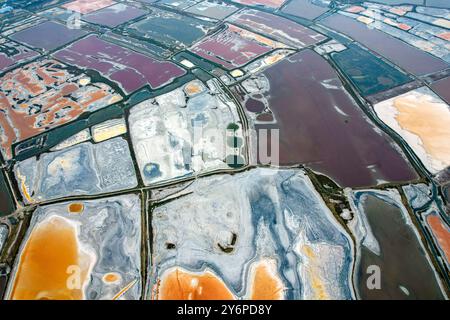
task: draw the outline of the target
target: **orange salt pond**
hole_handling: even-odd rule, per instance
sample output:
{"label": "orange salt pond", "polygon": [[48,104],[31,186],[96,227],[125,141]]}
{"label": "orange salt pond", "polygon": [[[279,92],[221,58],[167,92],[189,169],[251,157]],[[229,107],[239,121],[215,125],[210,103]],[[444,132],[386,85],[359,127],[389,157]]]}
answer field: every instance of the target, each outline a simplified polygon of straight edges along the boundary
{"label": "orange salt pond", "polygon": [[[155,299],[166,300],[231,300],[236,298],[222,280],[210,271],[206,271],[201,273],[193,273],[180,268],[173,268],[165,272],[154,291],[155,295]],[[251,279],[249,283],[250,292],[248,294],[248,298],[254,300],[280,300],[284,298],[284,286],[277,274],[276,267],[276,262],[273,260],[262,260],[252,266],[250,273]]]}
{"label": "orange salt pond", "polygon": [[15,275],[14,282],[9,298],[16,300],[41,300],[84,299],[83,287],[88,278],[88,274],[94,259],[91,255],[81,249],[78,242],[76,226],[66,219],[56,216],[52,216],[38,224],[31,233],[21,253],[18,267]]}
{"label": "orange salt pond", "polygon": [[81,203],[71,203],[70,205],[69,203],[68,209],[69,213],[74,214],[80,214],[82,213],[84,209],[84,205]]}
{"label": "orange salt pond", "polygon": [[173,268],[164,273],[157,289],[158,291],[155,298],[162,300],[230,300],[235,299],[233,295],[224,283],[215,275],[211,272],[207,271],[200,273],[192,273],[179,268]]}
{"label": "orange salt pond", "polygon": [[427,222],[432,230],[434,236],[437,240],[438,244],[444,253],[446,261],[450,264],[450,232],[449,227],[445,225],[441,218],[438,215],[432,214],[426,217]]}
{"label": "orange salt pond", "polygon": [[432,172],[437,172],[450,165],[450,107],[431,91],[427,88],[420,88],[394,98],[379,103],[375,106],[375,110],[380,119],[401,135],[417,154],[427,168]]}
{"label": "orange salt pond", "polygon": [[251,277],[250,287],[251,289],[249,297],[252,300],[282,300],[284,297],[284,286],[277,274],[276,265],[275,260],[264,260],[259,262],[252,267],[251,273]]}

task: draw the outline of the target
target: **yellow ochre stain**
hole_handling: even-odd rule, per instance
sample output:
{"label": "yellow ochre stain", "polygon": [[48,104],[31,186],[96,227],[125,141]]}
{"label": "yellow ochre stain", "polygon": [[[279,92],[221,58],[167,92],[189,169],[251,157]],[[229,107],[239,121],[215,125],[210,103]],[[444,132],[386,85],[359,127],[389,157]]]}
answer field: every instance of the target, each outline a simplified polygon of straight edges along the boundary
{"label": "yellow ochre stain", "polygon": [[319,272],[317,272],[316,259],[316,255],[313,249],[309,245],[304,245],[301,250],[308,258],[311,262],[309,268],[308,274],[311,282],[311,287],[314,293],[314,299],[319,300],[325,300],[329,299],[329,297],[324,284],[321,278],[315,274]]}

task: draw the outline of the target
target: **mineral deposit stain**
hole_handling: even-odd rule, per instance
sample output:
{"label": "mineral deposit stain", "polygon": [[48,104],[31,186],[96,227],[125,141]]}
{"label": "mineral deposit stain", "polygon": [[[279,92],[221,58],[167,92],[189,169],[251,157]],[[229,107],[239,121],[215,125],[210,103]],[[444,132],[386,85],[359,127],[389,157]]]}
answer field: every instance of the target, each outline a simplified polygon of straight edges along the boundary
{"label": "mineral deposit stain", "polygon": [[[173,293],[170,297],[181,299],[192,293],[191,298],[203,299],[197,290],[201,285],[204,295],[207,288],[196,278],[190,287],[193,278],[209,277],[215,297],[219,288],[222,296],[232,298],[229,291],[238,299],[351,299],[353,295],[350,286],[350,274],[353,261],[349,239],[336,221],[304,172],[300,170],[275,170],[259,168],[242,173],[231,175],[217,175],[197,180],[179,193],[172,195],[175,199],[156,207],[152,212],[153,219],[152,224],[154,230],[160,230],[154,234],[151,279],[149,286],[153,287],[153,297],[158,298],[158,288],[166,288],[159,291],[159,295]],[[176,287],[167,287],[169,278]]]}
{"label": "mineral deposit stain", "polygon": [[[263,94],[277,123],[271,124],[255,123],[256,130],[279,130],[279,164],[284,165],[306,164],[313,169],[330,176],[343,186],[367,186],[376,184],[380,181],[408,181],[416,178],[417,176],[399,149],[388,136],[375,127],[344,88],[335,71],[322,57],[310,50],[305,50],[267,69],[253,79],[245,80],[240,87],[235,87],[235,91],[243,103],[254,94]],[[253,103],[251,102],[249,111],[253,111]],[[270,137],[267,143],[270,148],[271,142]]]}
{"label": "mineral deposit stain", "polygon": [[304,264],[308,264],[307,268],[309,269],[308,275],[310,284],[311,284],[311,288],[313,292],[313,296],[314,300],[322,300],[331,299],[327,291],[326,285],[323,280],[320,276],[320,267],[317,255],[314,251],[311,246],[303,245],[300,250],[305,256],[309,260]]}
{"label": "mineral deposit stain", "polygon": [[18,32],[11,36],[12,39],[16,41],[27,45],[31,47],[37,48],[49,51],[55,49],[79,38],[80,38],[88,33],[80,29],[70,29],[65,25],[51,21],[47,21],[33,27]]}
{"label": "mineral deposit stain", "polygon": [[115,3],[114,1],[110,0],[76,0],[63,5],[62,6],[63,8],[83,14],[89,13],[103,8],[111,5]]}
{"label": "mineral deposit stain", "polygon": [[[54,299],[96,300],[127,299],[138,300],[141,296],[141,212],[139,196],[132,194],[121,196],[76,202],[65,202],[51,205],[37,206],[31,218],[30,226],[11,273],[11,280],[8,284],[8,299]],[[74,204],[79,208],[84,207],[82,214],[70,214],[67,209]]]}

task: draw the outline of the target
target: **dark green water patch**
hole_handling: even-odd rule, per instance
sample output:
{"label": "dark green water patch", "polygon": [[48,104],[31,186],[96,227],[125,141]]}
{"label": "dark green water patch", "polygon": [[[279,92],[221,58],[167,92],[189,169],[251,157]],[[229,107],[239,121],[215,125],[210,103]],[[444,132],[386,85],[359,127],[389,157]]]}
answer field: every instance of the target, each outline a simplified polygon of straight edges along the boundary
{"label": "dark green water patch", "polygon": [[350,44],[346,50],[340,52],[332,53],[331,56],[333,60],[347,77],[358,89],[363,95],[372,95],[404,84],[412,81],[413,80],[410,76],[372,54],[368,51],[355,44]]}

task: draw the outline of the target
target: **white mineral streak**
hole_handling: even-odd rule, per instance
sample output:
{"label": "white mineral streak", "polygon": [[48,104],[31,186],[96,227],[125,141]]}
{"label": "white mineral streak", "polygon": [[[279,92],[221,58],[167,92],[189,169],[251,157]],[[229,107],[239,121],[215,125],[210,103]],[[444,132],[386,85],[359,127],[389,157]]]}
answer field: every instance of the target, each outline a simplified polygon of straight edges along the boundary
{"label": "white mineral streak", "polygon": [[[152,285],[167,270],[177,266],[196,273],[207,268],[219,275],[237,297],[244,297],[247,291],[249,269],[252,264],[263,259],[270,259],[276,261],[277,271],[286,288],[287,296],[293,298],[338,299],[349,299],[354,297],[351,287],[352,247],[351,240],[329,210],[314,188],[306,174],[301,170],[276,170],[259,168],[244,173],[208,177],[197,180],[177,194],[172,195],[172,200],[156,207],[153,212],[154,252],[152,263]],[[224,248],[230,249],[225,253]]]}

